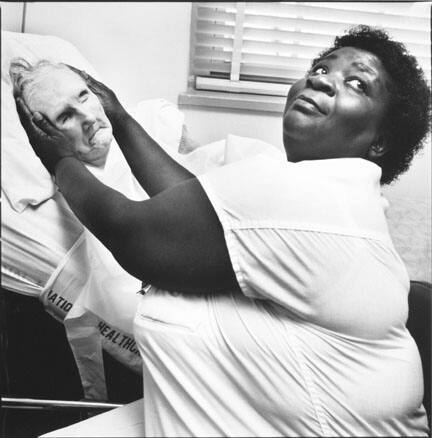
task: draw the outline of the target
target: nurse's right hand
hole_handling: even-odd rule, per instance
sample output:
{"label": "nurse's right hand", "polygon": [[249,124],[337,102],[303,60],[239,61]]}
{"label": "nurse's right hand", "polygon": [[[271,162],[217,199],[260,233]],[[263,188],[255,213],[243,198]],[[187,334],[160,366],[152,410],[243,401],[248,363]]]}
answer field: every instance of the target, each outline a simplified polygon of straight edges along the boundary
{"label": "nurse's right hand", "polygon": [[51,123],[48,119],[38,112],[32,113],[27,106],[22,97],[16,94],[15,99],[17,111],[22,125],[26,132],[30,143],[34,151],[48,171],[54,176],[57,164],[64,158],[70,157],[74,157],[74,143],[67,135]]}
{"label": "nurse's right hand", "polygon": [[120,121],[123,116],[127,115],[126,111],[121,104],[113,91],[105,85],[95,79],[90,75],[84,71],[76,68],[70,65],[67,65],[70,69],[82,77],[86,83],[88,87],[99,99],[103,107],[106,114],[110,121],[113,126]]}

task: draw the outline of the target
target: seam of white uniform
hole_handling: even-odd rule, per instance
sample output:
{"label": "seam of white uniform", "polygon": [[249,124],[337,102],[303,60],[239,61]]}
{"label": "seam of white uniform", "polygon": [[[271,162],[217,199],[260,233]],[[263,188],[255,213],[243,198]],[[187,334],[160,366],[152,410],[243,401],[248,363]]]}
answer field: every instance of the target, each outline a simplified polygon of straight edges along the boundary
{"label": "seam of white uniform", "polygon": [[307,390],[311,399],[317,420],[321,430],[321,435],[326,437],[333,436],[328,425],[325,415],[322,408],[322,404],[317,391],[309,370],[308,366],[305,360],[300,346],[298,342],[296,334],[288,334],[292,341],[291,343],[294,352],[300,365],[304,380],[305,380]]}

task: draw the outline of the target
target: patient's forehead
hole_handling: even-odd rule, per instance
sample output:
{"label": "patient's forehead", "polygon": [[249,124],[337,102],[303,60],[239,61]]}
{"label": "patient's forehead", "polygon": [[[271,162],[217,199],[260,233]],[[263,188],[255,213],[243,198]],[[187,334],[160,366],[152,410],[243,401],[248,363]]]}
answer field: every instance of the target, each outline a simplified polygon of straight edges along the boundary
{"label": "patient's forehead", "polygon": [[35,79],[27,88],[24,92],[24,98],[31,111],[38,111],[44,113],[49,117],[51,113],[60,107],[67,104],[70,100],[77,96],[82,90],[87,88],[86,84],[80,76],[68,69],[49,68],[49,67],[39,72]]}

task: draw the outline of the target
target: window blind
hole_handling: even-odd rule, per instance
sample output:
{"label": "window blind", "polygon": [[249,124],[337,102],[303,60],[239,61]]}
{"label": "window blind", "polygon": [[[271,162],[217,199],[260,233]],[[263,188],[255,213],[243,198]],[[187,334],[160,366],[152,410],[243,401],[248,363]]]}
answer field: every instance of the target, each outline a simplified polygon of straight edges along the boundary
{"label": "window blind", "polygon": [[303,76],[310,66],[311,60],[334,41],[334,37],[341,34],[350,27],[357,24],[365,24],[385,28],[394,39],[404,42],[407,48],[418,60],[430,81],[430,3],[400,2],[245,2],[230,3],[211,2],[207,3],[192,3],[190,79],[196,89],[225,91],[286,96],[290,84]]}

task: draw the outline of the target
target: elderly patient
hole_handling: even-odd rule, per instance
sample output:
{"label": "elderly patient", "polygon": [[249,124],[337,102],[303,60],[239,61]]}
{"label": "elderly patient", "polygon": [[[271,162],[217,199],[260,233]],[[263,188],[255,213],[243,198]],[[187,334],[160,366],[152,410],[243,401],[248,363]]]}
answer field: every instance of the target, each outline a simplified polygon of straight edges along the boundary
{"label": "elderly patient", "polygon": [[[2,286],[10,290],[38,297],[49,313],[57,319],[63,321],[78,298],[91,291],[94,297],[98,297],[96,288],[104,289],[105,293],[116,290],[116,300],[107,300],[113,307],[120,308],[126,316],[115,317],[95,302],[91,310],[96,312],[98,322],[116,329],[131,345],[128,349],[95,337],[95,342],[102,342],[103,348],[134,371],[141,373],[141,360],[132,337],[132,318],[136,305],[135,293],[139,288],[139,282],[120,267],[105,248],[100,246],[94,237],[85,230],[65,202],[60,192],[55,192],[51,198],[33,208],[27,208],[18,215],[7,202],[2,211]],[[32,64],[21,58],[14,58],[9,69],[15,92],[23,96],[29,108],[45,115],[69,139],[61,145],[96,175],[117,188],[121,187],[132,198],[143,199],[148,197],[134,180],[130,170],[113,140],[111,125],[99,100],[79,75],[64,64],[43,60]],[[90,388],[88,384],[84,388],[88,397],[105,397],[101,386]],[[76,335],[81,333],[78,324],[72,326],[70,319],[67,326],[69,336],[72,330]],[[85,354],[81,345],[77,344],[75,354],[79,356]],[[91,373],[88,360],[81,373]],[[99,269],[94,266],[97,260]],[[99,370],[99,363],[94,366]]]}
{"label": "elderly patient", "polygon": [[362,26],[336,39],[333,45],[317,57],[304,77],[290,87],[282,122],[285,154],[255,156],[196,177],[165,154],[120,104],[113,91],[81,72],[103,103],[117,141],[137,178],[152,198],[139,203],[100,183],[64,145],[68,140],[51,121],[29,110],[18,96],[17,107],[34,149],[52,175],[74,213],[103,243],[127,271],[152,287],[142,298],[135,320],[135,335],[143,358],[145,434],[153,436],[426,436],[428,432],[426,413],[422,405],[423,385],[421,365],[417,347],[406,327],[409,277],[391,241],[385,219],[381,185],[391,182],[407,169],[415,152],[420,148],[429,124],[429,89],[415,59],[408,54],[404,46],[380,30]]}
{"label": "elderly patient", "polygon": [[70,139],[68,143],[74,155],[82,161],[97,167],[104,166],[112,139],[112,127],[97,96],[91,91],[83,79],[64,64],[42,60],[33,65],[23,59],[18,58],[12,61],[10,68],[10,74],[14,83],[14,91],[20,93],[31,111],[36,111],[43,114]]}

